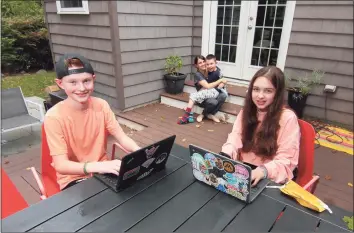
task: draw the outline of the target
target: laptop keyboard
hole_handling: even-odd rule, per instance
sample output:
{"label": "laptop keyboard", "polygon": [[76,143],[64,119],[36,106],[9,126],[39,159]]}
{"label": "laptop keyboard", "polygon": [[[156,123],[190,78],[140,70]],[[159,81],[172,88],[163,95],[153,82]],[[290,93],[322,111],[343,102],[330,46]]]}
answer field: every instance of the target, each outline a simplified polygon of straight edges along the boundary
{"label": "laptop keyboard", "polygon": [[104,174],[95,174],[95,176],[107,185],[115,190],[117,188],[118,176],[115,175],[110,173],[106,173]]}

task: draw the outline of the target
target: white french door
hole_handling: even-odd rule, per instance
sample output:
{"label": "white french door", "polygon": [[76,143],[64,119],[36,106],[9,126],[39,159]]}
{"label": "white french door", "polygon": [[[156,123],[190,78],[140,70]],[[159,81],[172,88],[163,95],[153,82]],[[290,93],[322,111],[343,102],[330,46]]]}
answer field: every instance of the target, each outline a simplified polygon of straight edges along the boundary
{"label": "white french door", "polygon": [[295,1],[276,0],[243,1],[239,0],[221,0],[217,1],[205,1],[203,11],[202,55],[206,55],[211,53],[216,55],[218,62],[218,66],[222,69],[222,73],[227,77],[245,80],[250,80],[256,71],[265,66],[270,65],[275,65],[282,69],[284,68],[286,56],[291,30],[292,21],[295,7]]}

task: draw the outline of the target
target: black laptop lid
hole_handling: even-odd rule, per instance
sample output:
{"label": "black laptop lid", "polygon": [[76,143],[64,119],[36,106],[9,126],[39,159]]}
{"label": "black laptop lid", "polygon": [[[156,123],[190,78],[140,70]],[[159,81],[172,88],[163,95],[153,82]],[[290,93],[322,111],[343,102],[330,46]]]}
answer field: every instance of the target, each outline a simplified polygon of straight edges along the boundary
{"label": "black laptop lid", "polygon": [[127,187],[136,181],[144,178],[148,176],[152,173],[162,170],[165,166],[175,140],[176,135],[171,136],[158,142],[152,144],[132,153],[125,156],[122,160],[117,189],[123,189]]}

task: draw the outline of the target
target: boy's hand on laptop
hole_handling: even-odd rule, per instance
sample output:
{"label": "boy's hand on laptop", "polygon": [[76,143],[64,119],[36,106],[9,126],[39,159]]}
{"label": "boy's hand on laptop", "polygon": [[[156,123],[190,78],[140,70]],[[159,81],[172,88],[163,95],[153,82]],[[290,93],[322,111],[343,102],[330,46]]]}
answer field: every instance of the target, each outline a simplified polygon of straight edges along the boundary
{"label": "boy's hand on laptop", "polygon": [[260,180],[264,178],[264,173],[262,168],[258,167],[256,169],[252,170],[251,177],[251,183],[252,181],[251,186],[253,187],[257,185]]}
{"label": "boy's hand on laptop", "polygon": [[111,173],[117,175],[119,175],[119,171],[121,166],[121,161],[116,159],[115,160],[98,162],[88,163],[87,166],[87,171],[90,173]]}

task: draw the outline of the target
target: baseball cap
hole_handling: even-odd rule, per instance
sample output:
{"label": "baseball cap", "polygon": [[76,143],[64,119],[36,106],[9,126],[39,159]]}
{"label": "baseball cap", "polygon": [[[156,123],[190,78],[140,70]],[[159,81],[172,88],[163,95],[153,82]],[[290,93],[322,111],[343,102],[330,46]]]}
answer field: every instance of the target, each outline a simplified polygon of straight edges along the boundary
{"label": "baseball cap", "polygon": [[[82,56],[78,54],[68,53],[69,54],[65,54],[56,62],[55,67],[58,80],[59,79],[61,79],[66,76],[73,74],[83,73],[86,72],[91,74],[94,75],[94,72],[89,60]],[[69,68],[67,62],[65,62],[69,59],[76,59],[80,60],[83,65],[83,67],[82,68],[74,69],[69,70]]]}

